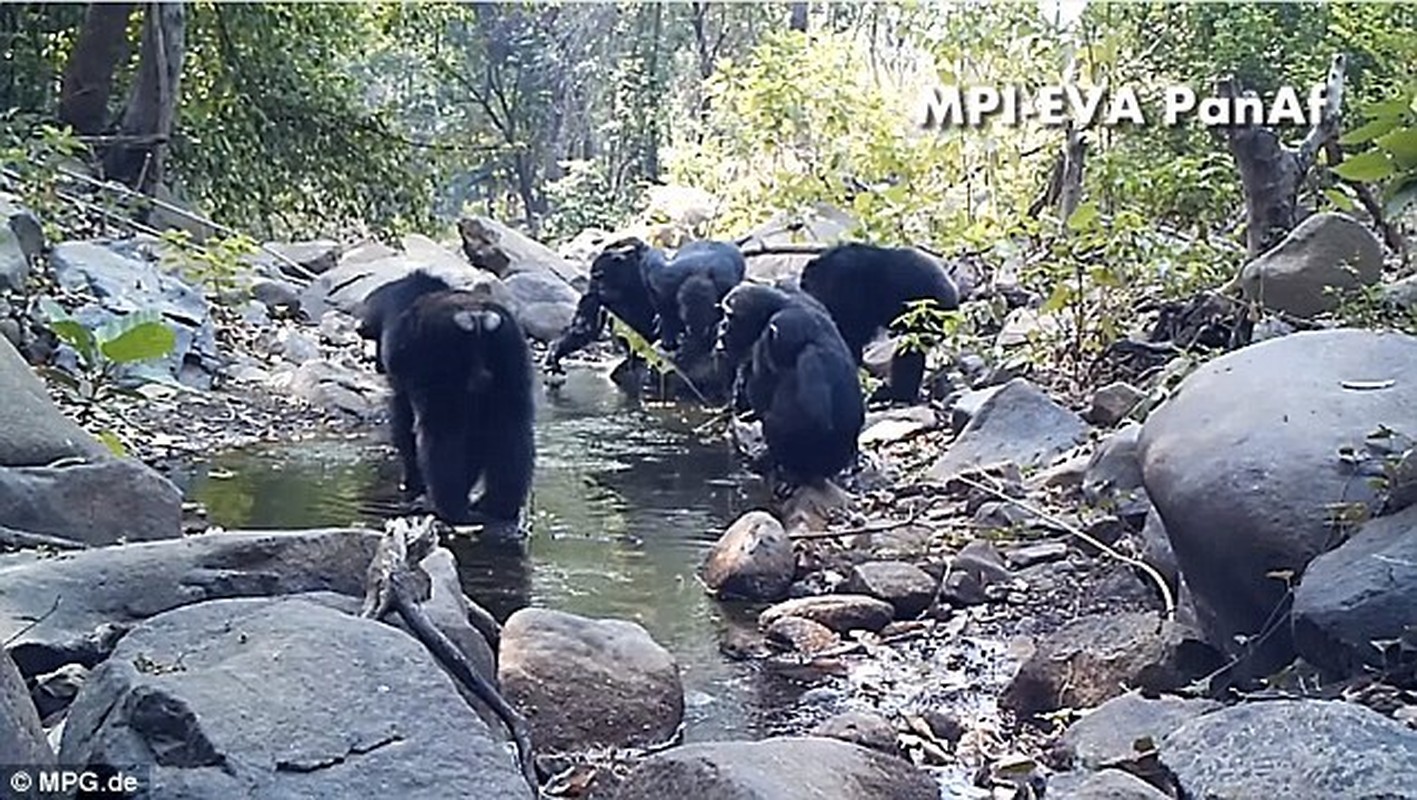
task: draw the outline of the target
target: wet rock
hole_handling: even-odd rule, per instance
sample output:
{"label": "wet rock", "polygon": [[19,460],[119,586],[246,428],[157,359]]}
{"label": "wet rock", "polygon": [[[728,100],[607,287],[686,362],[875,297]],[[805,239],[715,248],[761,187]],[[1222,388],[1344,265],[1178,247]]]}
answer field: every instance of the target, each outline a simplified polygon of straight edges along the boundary
{"label": "wet rock", "polygon": [[94,670],[69,711],[61,749],[62,764],[146,765],[154,796],[363,796],[372,785],[402,797],[532,797],[513,760],[487,725],[461,700],[453,682],[418,641],[386,624],[358,618],[300,599],[260,600],[242,599],[199,603],[152,617],[125,636],[111,658]]}
{"label": "wet rock", "polygon": [[[1254,635],[1283,607],[1288,591],[1285,582],[1271,577],[1277,570],[1297,574],[1332,541],[1332,503],[1379,504],[1377,491],[1341,454],[1346,448],[1362,448],[1367,435],[1380,427],[1417,431],[1417,338],[1395,333],[1341,329],[1300,333],[1251,346],[1214,359],[1187,377],[1173,396],[1146,420],[1139,442],[1146,488],[1161,517],[1208,641],[1231,654],[1238,653],[1237,637]],[[1259,674],[1288,662],[1293,653],[1288,627],[1280,625],[1246,666]]]}
{"label": "wet rock", "polygon": [[1316,213],[1306,218],[1277,245],[1246,264],[1239,279],[1247,300],[1259,300],[1268,308],[1301,317],[1308,317],[1336,308],[1338,300],[1329,289],[1349,289],[1375,284],[1381,279],[1383,248],[1374,235],[1363,225],[1347,215],[1339,213]]}
{"label": "wet rock", "polygon": [[573,319],[580,296],[564,279],[548,271],[514,273],[505,279],[504,283],[514,300],[517,320],[527,335],[539,341],[550,342],[557,338]]}
{"label": "wet rock", "polygon": [[575,266],[544,245],[497,221],[481,216],[471,216],[458,219],[458,230],[462,240],[463,251],[470,263],[500,277],[506,277],[514,273],[548,271],[568,279],[579,272]]}
{"label": "wet rock", "polygon": [[1060,560],[1066,557],[1069,549],[1066,543],[1058,541],[1038,543],[1015,548],[1005,551],[1004,556],[1010,566],[1016,569],[1021,569]]}
{"label": "wet rock", "polygon": [[895,727],[884,717],[874,713],[854,711],[847,711],[829,718],[818,724],[810,731],[809,736],[836,739],[890,755],[896,755],[899,750]]}
{"label": "wet rock", "polygon": [[8,764],[52,765],[55,761],[55,757],[46,739],[44,730],[24,680],[8,654],[0,647],[0,753]]}
{"label": "wet rock", "polygon": [[1138,756],[1136,745],[1138,740],[1149,739],[1154,746],[1170,733],[1192,719],[1221,707],[1220,702],[1204,699],[1189,699],[1165,695],[1150,699],[1134,691],[1107,701],[1067,728],[1062,737],[1062,743],[1070,748],[1081,766],[1094,770],[1124,763]]}
{"label": "wet rock", "polygon": [[541,608],[525,608],[513,614],[503,627],[498,678],[509,701],[528,718],[537,747],[542,751],[563,752],[596,746],[641,747],[668,741],[683,719],[684,703],[678,668],[672,656],[635,623],[618,620],[598,620]]}
{"label": "wet rock", "polygon": [[124,458],[63,467],[32,467],[0,468],[0,525],[35,533],[47,534],[96,546],[119,542],[172,538],[181,534],[181,492],[174,484],[140,461]]}
{"label": "wet rock", "polygon": [[799,616],[783,616],[773,620],[766,628],[765,633],[768,641],[802,654],[813,655],[837,646],[842,642],[840,636],[830,628],[818,622]]}
{"label": "wet rock", "polygon": [[1130,422],[1105,438],[1099,445],[1089,461],[1082,485],[1083,496],[1091,506],[1110,511],[1125,520],[1134,520],[1139,524],[1152,507],[1145,489],[1138,446],[1142,425]]}
{"label": "wet rock", "polygon": [[924,712],[923,717],[931,732],[937,739],[952,746],[957,745],[967,731],[967,727],[957,713],[946,709],[938,708],[933,708]]}
{"label": "wet rock", "polygon": [[1085,418],[1094,424],[1105,427],[1110,427],[1122,421],[1146,396],[1142,391],[1124,382],[1114,382],[1097,390],[1093,395],[1090,406]]}
{"label": "wet rock", "polygon": [[1138,687],[1151,691],[1168,691],[1184,684],[1188,678],[1177,666],[1180,637],[1171,624],[1162,624],[1156,614],[1141,612],[1126,612],[1080,617],[1039,641],[1033,655],[1022,665],[1000,699],[1000,703],[1021,716],[1030,716],[1063,707],[1080,708],[1095,706],[1121,694],[1125,687]]}
{"label": "wet rock", "polygon": [[1024,467],[1040,465],[1082,441],[1087,429],[1085,423],[1069,410],[1057,404],[1039,389],[1023,379],[1014,379],[983,403],[941,459],[930,469],[929,478],[942,482],[972,468],[1010,461]]}
{"label": "wet rock", "polygon": [[864,595],[852,594],[837,594],[786,600],[770,607],[759,615],[759,627],[768,628],[780,617],[796,616],[815,621],[839,633],[844,633],[858,629],[878,631],[894,619],[895,608],[885,601]]}
{"label": "wet rock", "polygon": [[1196,718],[1169,735],[1161,744],[1161,760],[1178,780],[1184,796],[1240,798],[1399,797],[1417,785],[1417,732],[1366,708],[1341,701],[1281,700],[1240,704]]}
{"label": "wet rock", "polygon": [[834,570],[827,569],[812,572],[790,585],[787,594],[789,598],[809,597],[834,593],[845,583],[846,576]]}
{"label": "wet rock", "polygon": [[895,618],[908,619],[916,617],[933,602],[937,586],[936,580],[915,565],[899,561],[872,561],[854,566],[843,588],[846,592],[873,597],[890,603],[895,610]]}
{"label": "wet rock", "polygon": [[[367,530],[319,529],[295,532],[234,532],[212,533],[180,539],[87,550],[66,557],[8,564],[0,569],[0,641],[10,641],[8,647],[22,673],[29,676],[50,672],[93,651],[88,637],[105,625],[127,626],[151,616],[186,604],[221,598],[264,596],[326,591],[362,598],[365,575],[379,535]],[[54,597],[64,598],[56,608]]]}
{"label": "wet rock", "polygon": [[737,800],[939,800],[939,790],[933,779],[901,760],[860,746],[832,739],[811,737],[778,737],[756,742],[718,742],[684,745],[652,756],[635,769],[616,793],[616,800],[663,800],[667,798],[717,798]]}
{"label": "wet rock", "polygon": [[752,511],[736,520],[710,550],[701,571],[701,577],[708,588],[720,597],[767,601],[775,601],[784,598],[794,577],[796,562],[792,543],[779,522],[769,512]]}
{"label": "wet rock", "polygon": [[303,362],[296,370],[276,376],[272,382],[272,387],[326,410],[344,412],[363,418],[370,418],[381,412],[388,389],[370,373],[342,366],[326,359],[313,359]]}
{"label": "wet rock", "polygon": [[1138,777],[1120,769],[1108,769],[1098,772],[1078,772],[1061,774],[1050,777],[1047,784],[1047,798],[1057,797],[1069,800],[1170,800],[1170,796]]}
{"label": "wet rock", "polygon": [[45,465],[61,459],[74,457],[96,459],[112,458],[110,451],[58,410],[48,395],[46,389],[14,347],[8,341],[0,341],[0,398],[4,398],[0,403],[0,466],[8,467]]}
{"label": "wet rock", "polygon": [[[296,263],[306,271],[316,275],[326,272],[336,267],[340,260],[341,250],[339,243],[329,240],[310,241],[286,243],[282,242],[267,242],[265,248]],[[289,266],[278,259],[270,258],[269,254],[263,254],[284,272]]]}
{"label": "wet rock", "polygon": [[49,259],[60,286],[69,291],[90,295],[97,299],[74,310],[72,315],[91,329],[116,320],[133,311],[159,312],[174,332],[176,341],[173,351],[162,359],[128,365],[123,368],[126,374],[154,377],[181,377],[182,367],[189,362],[199,364],[206,373],[214,373],[220,362],[209,304],[201,291],[146,258],[148,240],[100,240],[64,242],[54,246]]}
{"label": "wet rock", "polygon": [[1295,594],[1293,613],[1296,646],[1304,659],[1341,677],[1356,673],[1366,666],[1381,669],[1384,665],[1384,649],[1378,643],[1400,639],[1413,629],[1417,607],[1417,505],[1397,513],[1365,522],[1359,532],[1339,547],[1320,556],[1310,563]]}

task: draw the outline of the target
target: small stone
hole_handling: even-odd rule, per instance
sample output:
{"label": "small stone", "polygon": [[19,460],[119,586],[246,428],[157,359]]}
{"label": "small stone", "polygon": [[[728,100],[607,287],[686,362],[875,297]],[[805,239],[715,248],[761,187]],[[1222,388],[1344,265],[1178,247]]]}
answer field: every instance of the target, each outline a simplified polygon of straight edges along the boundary
{"label": "small stone", "polygon": [[792,599],[776,604],[763,611],[759,617],[759,626],[766,628],[779,618],[787,616],[799,616],[818,622],[839,633],[843,633],[856,629],[878,631],[894,619],[894,608],[887,602],[863,595],[847,594],[837,594],[824,596]]}
{"label": "small stone", "polygon": [[806,655],[814,655],[841,644],[841,640],[839,635],[821,623],[800,616],[784,616],[774,620],[766,629],[766,636],[768,641]]}
{"label": "small stone", "polygon": [[1012,549],[1003,554],[1011,566],[1017,569],[1021,569],[1044,563],[1055,561],[1065,558],[1068,552],[1068,545],[1062,542],[1055,541],[1051,542],[1043,542]]}
{"label": "small stone", "polygon": [[1092,397],[1091,405],[1085,417],[1089,421],[1099,426],[1110,427],[1122,421],[1146,396],[1144,392],[1124,382],[1114,382],[1097,390]]}
{"label": "small stone", "polygon": [[878,714],[865,712],[847,711],[825,720],[813,728],[810,735],[836,739],[860,745],[867,748],[895,756],[899,750],[896,730],[887,719]]}
{"label": "small stone", "polygon": [[852,593],[867,595],[889,602],[895,609],[897,618],[913,618],[926,609],[934,599],[936,588],[936,580],[919,568],[909,563],[898,561],[873,561],[858,565],[853,569],[844,586],[845,590]]}

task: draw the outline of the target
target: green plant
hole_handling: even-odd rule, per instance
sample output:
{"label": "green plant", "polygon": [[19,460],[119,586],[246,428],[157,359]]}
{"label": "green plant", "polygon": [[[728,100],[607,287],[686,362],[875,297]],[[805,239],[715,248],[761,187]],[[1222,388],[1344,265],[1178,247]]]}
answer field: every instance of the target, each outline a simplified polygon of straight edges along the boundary
{"label": "green plant", "polygon": [[[175,333],[156,311],[136,311],[91,330],[52,300],[41,299],[41,306],[56,336],[75,349],[79,360],[78,369],[73,373],[57,367],[45,368],[44,373],[79,407],[78,414],[81,422],[89,420],[97,410],[120,397],[143,397],[123,384],[122,368],[127,365],[159,359],[171,353],[176,344]],[[119,455],[123,452],[121,443],[111,431],[104,431],[99,438]]]}
{"label": "green plant", "polygon": [[908,303],[907,310],[892,322],[892,330],[899,333],[898,345],[902,350],[928,353],[948,341],[957,345],[965,326],[965,316],[958,310],[943,309],[935,299],[926,298]]}
{"label": "green plant", "polygon": [[258,251],[256,241],[243,234],[211,237],[202,244],[196,244],[187,230],[170,229],[162,233],[161,239],[173,248],[165,255],[165,261],[179,269],[185,278],[203,286],[211,298],[220,303],[231,299],[247,289],[240,280],[246,268],[246,258]]}
{"label": "green plant", "polygon": [[75,136],[69,127],[36,122],[12,111],[0,115],[0,167],[6,184],[32,212],[44,221],[45,235],[53,239],[62,238],[61,233],[76,212],[73,204],[64,201],[59,194],[60,175],[59,170],[63,162],[85,152],[86,148]]}
{"label": "green plant", "polygon": [[1417,202],[1417,82],[1390,99],[1367,106],[1365,110],[1366,123],[1342,136],[1339,141],[1344,146],[1367,144],[1369,148],[1332,167],[1333,172],[1346,180],[1380,185],[1387,215],[1395,218]]}

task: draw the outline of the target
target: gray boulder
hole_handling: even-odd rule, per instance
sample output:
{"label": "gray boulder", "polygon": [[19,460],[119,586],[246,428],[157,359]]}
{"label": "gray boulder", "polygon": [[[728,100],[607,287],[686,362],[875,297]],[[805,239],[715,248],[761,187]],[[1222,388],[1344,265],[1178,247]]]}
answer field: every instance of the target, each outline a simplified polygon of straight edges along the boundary
{"label": "gray boulder", "polygon": [[369,372],[341,365],[323,358],[310,358],[293,370],[277,374],[270,381],[271,388],[285,392],[319,408],[346,413],[362,418],[370,418],[381,412],[388,390],[386,384]]}
{"label": "gray boulder", "polygon": [[242,599],[203,602],[152,617],[123,638],[112,656],[93,671],[70,708],[60,752],[61,763],[145,768],[152,797],[361,797],[372,791],[410,798],[533,797],[505,746],[460,697],[454,683],[416,640],[392,627],[297,599],[267,600]]}
{"label": "gray boulder", "polygon": [[856,745],[832,739],[812,737],[778,737],[755,742],[717,742],[686,745],[660,753],[644,761],[626,779],[615,795],[616,800],[663,800],[667,798],[713,798],[717,800],[938,800],[940,793],[935,781],[903,760]]}
{"label": "gray boulder", "polygon": [[181,492],[172,482],[138,460],[124,458],[60,467],[0,467],[0,525],[36,533],[48,534],[95,546],[112,544],[122,541],[137,541],[172,538],[181,535]]}
{"label": "gray boulder", "polygon": [[557,338],[572,321],[581,295],[558,275],[549,271],[515,272],[503,281],[515,303],[515,314],[526,335],[543,342],[549,342]]}
{"label": "gray boulder", "polygon": [[455,288],[484,293],[493,300],[514,309],[516,302],[504,285],[491,273],[472,267],[456,255],[422,239],[414,239],[417,255],[413,252],[368,259],[345,259],[336,267],[322,274],[300,293],[301,308],[309,319],[321,319],[327,311],[334,309],[349,314],[357,314],[365,298],[376,288],[420,269],[444,279]]}
{"label": "gray boulder", "polygon": [[1417,731],[1365,708],[1341,701],[1281,700],[1237,705],[1192,719],[1161,742],[1161,762],[1176,776],[1184,796],[1219,800],[1337,798],[1409,798],[1417,784]]}
{"label": "gray boulder", "polygon": [[42,228],[37,218],[27,210],[12,201],[9,195],[0,195],[0,291],[23,291],[35,258],[42,252],[44,245]]}
{"label": "gray boulder", "polygon": [[876,713],[853,711],[847,711],[829,718],[816,725],[808,735],[839,740],[891,755],[898,755],[899,748],[896,730],[886,718]]}
{"label": "gray boulder", "polygon": [[[1361,450],[1368,434],[1384,425],[1398,431],[1417,431],[1417,339],[1405,335],[1354,329],[1298,333],[1252,346],[1212,360],[1184,379],[1177,392],[1147,419],[1139,440],[1145,487],[1165,527],[1178,564],[1194,600],[1199,623],[1209,642],[1227,652],[1236,653],[1237,636],[1253,636],[1271,619],[1280,619],[1289,589],[1274,573],[1301,575],[1305,566],[1331,543],[1333,504],[1378,504],[1377,492],[1342,454],[1345,449]],[[1249,667],[1260,672],[1283,665],[1292,657],[1292,639],[1285,625],[1267,637]]]}
{"label": "gray boulder", "polygon": [[1090,459],[1083,477],[1082,490],[1085,500],[1094,507],[1107,510],[1124,519],[1137,522],[1151,510],[1150,500],[1146,493],[1138,447],[1142,425],[1132,422],[1124,425],[1100,442]]}
{"label": "gray boulder", "polygon": [[10,342],[0,340],[0,397],[5,398],[0,404],[0,467],[41,466],[66,458],[104,459],[112,457],[110,451],[57,409],[43,385]]}
{"label": "gray boulder", "polygon": [[24,679],[7,653],[0,651],[0,755],[9,764],[49,765],[54,763],[55,757],[46,739],[44,730]]}
{"label": "gray boulder", "polygon": [[894,607],[896,618],[909,619],[916,617],[934,601],[937,585],[936,580],[917,566],[906,562],[885,560],[867,562],[854,566],[842,589],[847,592],[871,596],[889,603]]}
{"label": "gray boulder", "polygon": [[1338,299],[1328,289],[1344,290],[1376,284],[1381,278],[1383,251],[1381,244],[1367,228],[1349,216],[1339,213],[1318,213],[1310,216],[1293,229],[1280,243],[1245,265],[1239,278],[1247,299],[1260,301],[1268,308],[1302,317],[1308,317],[1336,308]]}
{"label": "gray boulder", "polygon": [[510,703],[525,715],[532,729],[532,737],[541,752],[569,752],[597,746],[641,747],[668,741],[682,722],[685,707],[677,662],[638,625],[629,621],[592,619],[548,609],[524,608],[511,615],[503,628],[499,656],[498,678]]}
{"label": "gray boulder", "polygon": [[795,574],[796,560],[792,543],[778,520],[766,511],[751,511],[735,521],[706,555],[701,574],[706,586],[721,597],[751,600],[775,601],[784,598]]}
{"label": "gray boulder", "polygon": [[1047,794],[1049,798],[1057,797],[1069,800],[1171,800],[1170,796],[1134,775],[1119,769],[1107,769],[1099,772],[1082,772],[1066,773],[1050,777],[1047,784]]}
{"label": "gray boulder", "polygon": [[1190,699],[1167,695],[1150,699],[1134,691],[1107,701],[1067,728],[1060,741],[1071,749],[1080,765],[1088,769],[1095,770],[1136,759],[1139,754],[1136,742],[1147,738],[1154,744],[1191,719],[1222,707],[1219,702],[1206,699]]}
{"label": "gray boulder", "polygon": [[[330,240],[314,240],[299,242],[269,242],[264,245],[267,249],[296,263],[307,272],[317,275],[332,269],[338,264],[341,254],[341,248],[338,242]],[[279,259],[273,258],[267,252],[257,255],[257,260],[270,260],[283,272],[290,267]]]}
{"label": "gray boulder", "polygon": [[550,271],[569,281],[579,271],[574,265],[546,246],[501,223],[486,217],[470,216],[458,220],[458,227],[464,252],[469,263],[503,278],[515,273]]}
{"label": "gray boulder", "polygon": [[1417,506],[1411,506],[1398,513],[1369,520],[1356,535],[1337,548],[1311,561],[1295,594],[1293,613],[1296,649],[1308,661],[1342,677],[1361,671],[1364,666],[1382,669],[1385,656],[1378,643],[1398,640],[1417,627]]}
{"label": "gray boulder", "polygon": [[1039,466],[1083,441],[1088,426],[1077,415],[1055,402],[1035,386],[1024,379],[1015,378],[983,402],[945,454],[930,468],[929,478],[942,482],[971,469],[1009,462],[1025,467]]}

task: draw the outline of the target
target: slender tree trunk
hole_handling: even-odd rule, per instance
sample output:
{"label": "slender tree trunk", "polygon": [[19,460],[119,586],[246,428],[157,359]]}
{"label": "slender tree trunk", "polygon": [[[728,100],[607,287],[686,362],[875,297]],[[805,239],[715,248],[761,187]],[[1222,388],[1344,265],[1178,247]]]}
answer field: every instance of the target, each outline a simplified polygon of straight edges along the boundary
{"label": "slender tree trunk", "polygon": [[808,16],[809,4],[806,2],[792,2],[791,7],[789,26],[791,30],[806,32],[808,28]]}
{"label": "slender tree trunk", "polygon": [[127,103],[120,130],[123,139],[107,152],[105,164],[108,175],[144,193],[150,193],[164,178],[164,162],[176,113],[180,77],[185,53],[185,10],[181,3],[147,3],[138,75]]}
{"label": "slender tree trunk", "polygon": [[133,3],[90,3],[72,55],[64,73],[58,114],[60,121],[67,123],[81,136],[101,133],[108,122],[108,109],[115,69],[129,54],[127,27],[133,8]]}

